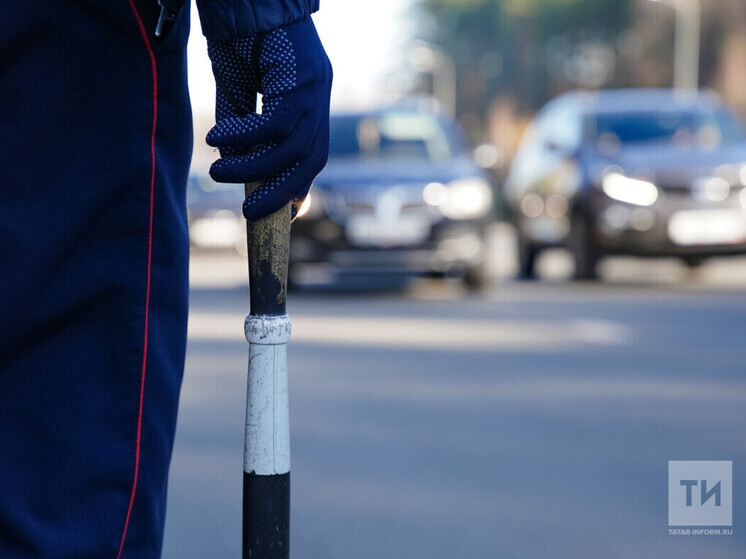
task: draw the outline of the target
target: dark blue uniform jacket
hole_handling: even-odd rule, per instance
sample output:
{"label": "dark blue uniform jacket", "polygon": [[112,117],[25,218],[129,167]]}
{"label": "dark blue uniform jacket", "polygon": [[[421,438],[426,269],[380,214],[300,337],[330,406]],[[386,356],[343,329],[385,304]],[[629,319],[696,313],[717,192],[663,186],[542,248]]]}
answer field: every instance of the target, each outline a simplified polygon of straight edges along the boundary
{"label": "dark blue uniform jacket", "polygon": [[[186,342],[188,247],[185,190],[192,147],[192,128],[186,78],[186,43],[189,27],[189,6],[184,7],[171,33],[160,43],[153,36],[159,10],[157,0],[7,0],[0,23],[0,270],[0,558],[157,558],[160,554],[165,512],[167,474],[173,441]],[[200,0],[201,13],[208,38],[250,34],[300,19],[317,8],[315,0]]]}

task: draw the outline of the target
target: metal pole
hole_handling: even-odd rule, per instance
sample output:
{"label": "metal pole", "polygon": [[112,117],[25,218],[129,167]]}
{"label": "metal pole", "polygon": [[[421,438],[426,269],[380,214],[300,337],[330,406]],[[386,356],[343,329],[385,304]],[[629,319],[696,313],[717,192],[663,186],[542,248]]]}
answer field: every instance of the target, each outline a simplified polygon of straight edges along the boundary
{"label": "metal pole", "polygon": [[700,28],[700,0],[675,0],[674,5],[676,16],[675,47],[674,76],[674,89],[682,91],[694,91],[698,90]]}
{"label": "metal pole", "polygon": [[[250,300],[250,313],[245,320],[245,333],[249,346],[249,357],[244,454],[243,510],[243,559],[289,559],[290,442],[289,437],[288,388],[286,346],[290,336],[291,325],[285,309],[291,212],[291,206],[287,205],[276,213],[256,222],[247,222]],[[258,187],[259,183],[245,184],[246,197]]]}
{"label": "metal pole", "polygon": [[675,11],[675,33],[673,87],[676,91],[686,95],[699,89],[699,62],[701,11],[700,0],[652,0],[650,1],[665,3],[671,6]]}
{"label": "metal pole", "polygon": [[433,73],[434,83],[434,94],[453,116],[456,114],[457,93],[457,84],[456,67],[452,60],[444,54],[438,51],[434,51],[435,57],[435,64]]}
{"label": "metal pole", "polygon": [[410,53],[410,61],[417,71],[430,74],[432,78],[432,94],[450,113],[455,115],[457,99],[457,83],[456,66],[450,57],[432,45],[423,41],[417,41],[416,46]]}

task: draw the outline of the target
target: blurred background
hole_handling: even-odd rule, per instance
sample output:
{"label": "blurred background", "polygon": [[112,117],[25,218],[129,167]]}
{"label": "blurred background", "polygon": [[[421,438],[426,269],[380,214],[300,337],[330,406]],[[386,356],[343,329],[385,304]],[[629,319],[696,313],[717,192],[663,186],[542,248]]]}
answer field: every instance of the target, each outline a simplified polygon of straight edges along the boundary
{"label": "blurred background", "polygon": [[[293,472],[291,548],[296,559],[419,558],[746,557],[743,432],[746,425],[746,135],[746,4],[736,0],[379,0],[375,5],[345,0],[325,0],[314,18],[335,69],[330,160],[292,228],[289,310],[294,325],[289,355]],[[249,306],[241,186],[215,184],[206,173],[217,154],[202,141],[213,122],[214,85],[195,9],[188,56],[196,138],[188,195],[191,243],[191,306],[187,363],[171,474],[164,558],[237,557],[240,549],[241,469],[247,351],[241,324]],[[733,460],[733,531],[719,536],[673,536],[667,524],[668,460]]]}

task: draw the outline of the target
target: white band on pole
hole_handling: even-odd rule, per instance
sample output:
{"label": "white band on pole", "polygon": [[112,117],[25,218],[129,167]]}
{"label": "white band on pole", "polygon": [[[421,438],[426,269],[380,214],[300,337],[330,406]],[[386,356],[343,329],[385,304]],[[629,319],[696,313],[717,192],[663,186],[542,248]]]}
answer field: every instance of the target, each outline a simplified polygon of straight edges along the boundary
{"label": "white band on pole", "polygon": [[272,345],[288,343],[290,337],[292,328],[289,316],[286,314],[277,316],[263,315],[247,315],[245,322],[245,337],[250,344]]}
{"label": "white band on pole", "polygon": [[248,380],[246,424],[244,454],[244,471],[258,475],[272,475],[289,473],[290,468],[289,415],[287,361],[287,345],[291,332],[291,323],[288,315],[271,316],[267,315],[247,315],[245,322],[245,336],[250,345]]}
{"label": "white band on pole", "polygon": [[244,454],[244,471],[258,475],[287,474],[290,470],[289,414],[286,344],[255,344],[250,345]]}

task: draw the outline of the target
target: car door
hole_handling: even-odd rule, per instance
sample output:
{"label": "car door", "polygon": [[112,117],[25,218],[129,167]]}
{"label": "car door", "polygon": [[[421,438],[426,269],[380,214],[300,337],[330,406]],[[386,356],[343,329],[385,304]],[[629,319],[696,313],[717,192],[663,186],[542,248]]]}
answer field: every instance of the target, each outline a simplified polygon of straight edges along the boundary
{"label": "car door", "polygon": [[568,214],[571,198],[579,185],[579,173],[576,158],[581,139],[581,127],[579,111],[574,110],[574,105],[564,100],[558,100],[547,105],[536,118],[523,141],[514,162],[506,187],[506,194],[512,199],[519,231],[526,241],[540,245],[556,245],[563,241],[569,230]]}

